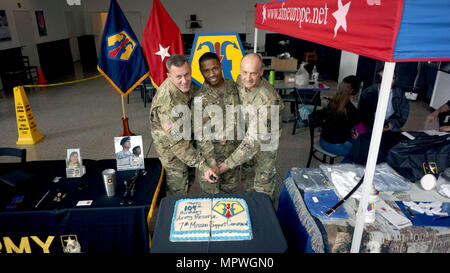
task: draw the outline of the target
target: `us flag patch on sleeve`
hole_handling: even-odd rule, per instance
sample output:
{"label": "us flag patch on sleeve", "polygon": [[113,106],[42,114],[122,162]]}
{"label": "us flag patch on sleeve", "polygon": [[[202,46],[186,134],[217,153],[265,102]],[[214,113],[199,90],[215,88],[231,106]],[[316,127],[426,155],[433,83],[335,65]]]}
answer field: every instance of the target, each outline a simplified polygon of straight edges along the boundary
{"label": "us flag patch on sleeve", "polygon": [[168,122],[163,125],[164,130],[167,131],[171,129],[174,125],[174,124],[170,119]]}

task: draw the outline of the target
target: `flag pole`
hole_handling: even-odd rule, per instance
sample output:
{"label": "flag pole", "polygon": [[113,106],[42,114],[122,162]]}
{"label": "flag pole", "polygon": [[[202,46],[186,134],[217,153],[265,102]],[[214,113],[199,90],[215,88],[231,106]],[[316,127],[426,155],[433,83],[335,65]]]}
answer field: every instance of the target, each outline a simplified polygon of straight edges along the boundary
{"label": "flag pole", "polygon": [[365,217],[368,204],[369,194],[373,186],[373,179],[376,167],[379,149],[382,136],[384,122],[389,99],[389,95],[395,68],[395,62],[386,62],[384,68],[382,80],[381,84],[373,129],[369,148],[367,161],[365,171],[365,178],[362,187],[362,194],[360,200],[359,207],[357,212],[350,253],[359,253],[365,222]]}
{"label": "flag pole", "polygon": [[[148,75],[148,67],[142,55],[143,54],[136,36],[116,0],[110,0],[110,4],[102,35],[101,43],[97,65],[97,69],[111,84],[121,95],[123,117],[122,115],[123,131],[122,136],[135,136],[129,129],[128,122],[125,111],[124,97],[134,90]],[[114,46],[109,45],[109,42],[112,37],[124,40],[119,43],[114,43]],[[133,50],[130,53],[130,48],[125,45],[126,40],[132,43]],[[118,62],[114,60],[124,59],[127,62]],[[118,38],[118,31],[126,34],[119,34],[123,38]],[[127,71],[127,73],[122,73],[122,71]]]}
{"label": "flag pole", "polygon": [[122,116],[123,132],[121,135],[122,136],[135,136],[135,134],[130,131],[128,122],[128,118],[126,116],[125,111],[124,96],[121,95],[122,102],[123,118]]}
{"label": "flag pole", "polygon": [[254,48],[253,52],[256,53],[257,53],[257,49],[258,37],[258,28],[255,28],[254,35]]}
{"label": "flag pole", "polygon": [[123,118],[124,120],[126,118],[125,109],[124,101],[124,97],[122,96],[121,95],[122,104]]}

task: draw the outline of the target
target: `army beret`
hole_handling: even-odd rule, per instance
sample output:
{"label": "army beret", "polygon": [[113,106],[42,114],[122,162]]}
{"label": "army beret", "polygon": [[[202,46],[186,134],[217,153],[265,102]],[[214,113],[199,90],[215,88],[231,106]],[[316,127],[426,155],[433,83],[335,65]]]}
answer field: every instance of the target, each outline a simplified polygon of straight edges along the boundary
{"label": "army beret", "polygon": [[128,136],[123,138],[122,138],[120,142],[120,145],[123,145],[125,142],[130,140],[130,137]]}

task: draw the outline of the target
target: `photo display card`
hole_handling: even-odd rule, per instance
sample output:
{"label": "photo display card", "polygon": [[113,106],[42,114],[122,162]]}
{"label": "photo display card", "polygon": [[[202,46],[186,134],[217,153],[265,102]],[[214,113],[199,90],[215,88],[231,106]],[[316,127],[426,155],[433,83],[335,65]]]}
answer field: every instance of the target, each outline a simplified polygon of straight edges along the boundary
{"label": "photo display card", "polygon": [[144,164],[143,147],[142,136],[126,136],[122,137],[115,137],[114,140],[115,153],[117,165],[117,171],[144,169]]}
{"label": "photo display card", "polygon": [[70,149],[67,149],[66,166],[68,168],[78,168],[82,166],[82,160],[79,148],[74,148]]}
{"label": "photo display card", "polygon": [[74,178],[81,177],[85,174],[86,170],[84,166],[83,166],[81,154],[80,152],[80,148],[70,148],[72,149],[67,149],[66,164],[66,174],[67,178]]}

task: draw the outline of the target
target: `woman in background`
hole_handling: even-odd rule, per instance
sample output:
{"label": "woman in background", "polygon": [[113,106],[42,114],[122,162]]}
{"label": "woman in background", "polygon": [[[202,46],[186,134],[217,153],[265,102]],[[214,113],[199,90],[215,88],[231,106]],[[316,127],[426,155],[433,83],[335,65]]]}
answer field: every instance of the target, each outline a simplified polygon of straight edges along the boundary
{"label": "woman in background", "polygon": [[[336,94],[333,96],[324,112],[326,120],[322,128],[320,139],[320,144],[323,149],[329,152],[337,155],[346,157],[348,156],[353,145],[354,140],[358,137],[358,133],[353,127],[359,123],[358,111],[351,101],[352,95],[356,96],[359,90],[359,82],[355,76],[347,76],[339,85]],[[343,163],[350,162],[344,158]]]}

